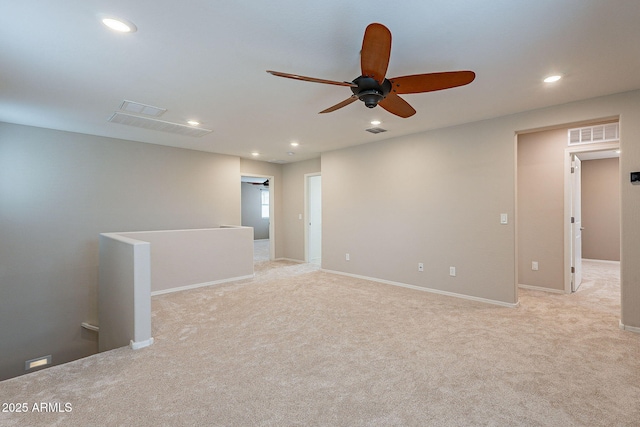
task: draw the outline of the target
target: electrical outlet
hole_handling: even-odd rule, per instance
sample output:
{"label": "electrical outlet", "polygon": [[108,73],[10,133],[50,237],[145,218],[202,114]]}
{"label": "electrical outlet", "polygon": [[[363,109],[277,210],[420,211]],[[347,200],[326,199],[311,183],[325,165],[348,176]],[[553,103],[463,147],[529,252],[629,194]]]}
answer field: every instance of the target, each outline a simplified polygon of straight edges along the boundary
{"label": "electrical outlet", "polygon": [[418,266],[418,270],[419,272],[423,272],[424,270],[424,265],[423,263],[419,263]]}
{"label": "electrical outlet", "polygon": [[535,271],[538,271],[539,270],[539,266],[537,261],[532,261],[532,264],[531,269]]}
{"label": "electrical outlet", "polygon": [[456,276],[456,267],[452,266],[451,265],[449,275],[452,276]]}
{"label": "electrical outlet", "polygon": [[348,253],[346,253],[345,258],[346,261],[350,261],[350,254]]}

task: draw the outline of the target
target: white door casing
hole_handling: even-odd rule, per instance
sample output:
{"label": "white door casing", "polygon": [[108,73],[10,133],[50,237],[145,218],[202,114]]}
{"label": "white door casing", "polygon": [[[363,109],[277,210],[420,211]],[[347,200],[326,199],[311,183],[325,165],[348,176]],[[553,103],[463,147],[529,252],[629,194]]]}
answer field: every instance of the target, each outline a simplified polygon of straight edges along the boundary
{"label": "white door casing", "polygon": [[305,231],[306,243],[305,248],[306,255],[305,260],[310,263],[321,265],[322,229],[321,187],[321,176],[318,174],[305,174],[305,201],[306,233]]}
{"label": "white door casing", "polygon": [[573,153],[572,158],[571,198],[571,238],[572,250],[571,263],[572,285],[571,291],[574,292],[578,289],[582,281],[582,231],[583,229],[581,219],[581,161],[577,155]]}

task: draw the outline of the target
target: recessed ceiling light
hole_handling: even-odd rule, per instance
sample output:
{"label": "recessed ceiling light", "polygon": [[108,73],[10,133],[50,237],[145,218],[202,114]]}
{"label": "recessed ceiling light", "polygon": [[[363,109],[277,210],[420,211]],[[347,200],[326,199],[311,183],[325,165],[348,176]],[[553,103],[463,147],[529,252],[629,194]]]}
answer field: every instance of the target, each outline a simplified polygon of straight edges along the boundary
{"label": "recessed ceiling light", "polygon": [[290,145],[294,147],[300,146],[299,145],[299,143],[297,142],[291,142],[291,143]]}
{"label": "recessed ceiling light", "polygon": [[257,152],[252,152],[251,155],[255,157],[259,156],[261,154]]}
{"label": "recessed ceiling light", "polygon": [[187,123],[192,126],[197,126],[201,124],[198,121],[194,120],[188,120]]}
{"label": "recessed ceiling light", "polygon": [[379,120],[373,120],[369,123],[372,123],[370,124],[376,126],[381,124],[381,121]]}
{"label": "recessed ceiling light", "polygon": [[557,81],[561,79],[563,77],[560,75],[553,75],[546,77],[543,81],[546,83],[552,83]]}
{"label": "recessed ceiling light", "polygon": [[132,22],[125,20],[121,18],[109,17],[102,17],[102,23],[106,26],[115,31],[126,33],[132,33],[137,31],[137,27]]}

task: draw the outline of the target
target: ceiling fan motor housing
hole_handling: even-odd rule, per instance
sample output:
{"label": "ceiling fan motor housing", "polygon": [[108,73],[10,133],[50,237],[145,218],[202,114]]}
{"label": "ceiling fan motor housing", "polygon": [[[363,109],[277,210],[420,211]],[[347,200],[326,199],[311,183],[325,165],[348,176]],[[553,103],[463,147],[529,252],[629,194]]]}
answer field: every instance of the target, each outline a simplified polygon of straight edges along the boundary
{"label": "ceiling fan motor housing", "polygon": [[377,106],[377,104],[387,96],[391,89],[391,82],[385,78],[381,85],[375,79],[365,76],[361,76],[352,81],[355,84],[359,86],[355,87],[351,87],[351,91],[369,108],[373,108]]}

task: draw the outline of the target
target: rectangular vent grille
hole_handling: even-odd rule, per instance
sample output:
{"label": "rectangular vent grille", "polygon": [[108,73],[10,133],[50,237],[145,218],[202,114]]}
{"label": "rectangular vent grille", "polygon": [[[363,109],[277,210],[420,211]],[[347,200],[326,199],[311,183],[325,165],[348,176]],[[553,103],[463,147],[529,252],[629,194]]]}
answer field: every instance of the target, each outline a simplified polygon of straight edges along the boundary
{"label": "rectangular vent grille", "polygon": [[163,108],[151,106],[150,105],[134,102],[135,101],[124,100],[119,109],[125,111],[132,113],[150,116],[158,117],[165,113],[167,110]]}
{"label": "rectangular vent grille", "polygon": [[386,129],[381,128],[377,127],[373,128],[366,129],[366,131],[375,134],[377,134],[381,133],[386,132]]}
{"label": "rectangular vent grille", "polygon": [[609,123],[611,124],[598,125],[579,128],[569,129],[568,134],[568,145],[576,145],[615,141],[619,139],[619,123]]}
{"label": "rectangular vent grille", "polygon": [[173,133],[186,136],[200,137],[212,132],[212,130],[175,123],[165,121],[151,118],[137,116],[119,112],[115,112],[109,119],[108,121],[125,125],[134,126],[146,129]]}

